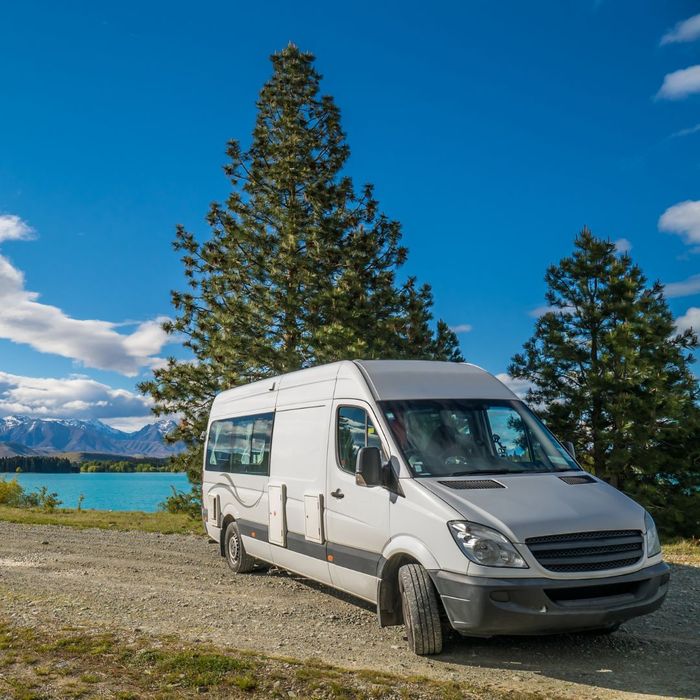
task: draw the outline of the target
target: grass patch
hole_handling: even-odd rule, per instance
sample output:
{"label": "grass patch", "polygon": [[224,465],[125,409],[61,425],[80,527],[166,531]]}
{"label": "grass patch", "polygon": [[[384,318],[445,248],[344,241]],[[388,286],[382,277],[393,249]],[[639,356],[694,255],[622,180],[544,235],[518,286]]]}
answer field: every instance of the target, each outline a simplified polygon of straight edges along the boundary
{"label": "grass patch", "polygon": [[662,545],[662,549],[664,558],[671,562],[681,564],[687,564],[700,566],[700,539],[676,539]]}
{"label": "grass patch", "polygon": [[111,530],[156,532],[165,534],[182,533],[205,534],[201,521],[191,519],[186,514],[161,512],[149,513],[137,511],[115,511],[58,509],[49,512],[37,509],[0,506],[0,520],[23,524],[58,525],[73,527],[81,529],[96,528]]}
{"label": "grass patch", "polygon": [[[341,700],[360,700],[375,698],[442,700],[489,698],[493,700],[516,697],[526,700],[541,700],[541,694],[522,692],[513,695],[504,690],[478,690],[463,684],[363,670],[353,671],[314,661],[270,657],[255,653],[221,649],[205,644],[188,644],[174,637],[127,636],[123,633],[97,634],[77,629],[63,630],[23,627],[0,618],[0,668],[0,697],[35,699],[51,697],[112,697],[127,700],[138,698],[204,697],[251,698],[331,698]],[[22,661],[22,655],[28,653],[37,658],[39,663],[31,667]]]}

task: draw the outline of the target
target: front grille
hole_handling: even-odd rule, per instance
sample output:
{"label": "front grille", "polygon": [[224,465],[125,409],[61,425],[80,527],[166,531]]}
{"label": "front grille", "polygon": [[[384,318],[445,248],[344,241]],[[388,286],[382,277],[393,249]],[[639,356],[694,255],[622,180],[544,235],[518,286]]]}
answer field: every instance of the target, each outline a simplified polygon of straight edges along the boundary
{"label": "front grille", "polygon": [[439,481],[440,484],[454,489],[496,489],[505,488],[504,485],[496,481],[487,479],[483,480],[474,479],[472,480],[444,481]]}
{"label": "front grille", "polygon": [[583,572],[616,569],[632,565],[641,559],[644,545],[642,532],[634,530],[618,530],[554,535],[526,539],[526,543],[534,556],[543,567],[553,572]]}

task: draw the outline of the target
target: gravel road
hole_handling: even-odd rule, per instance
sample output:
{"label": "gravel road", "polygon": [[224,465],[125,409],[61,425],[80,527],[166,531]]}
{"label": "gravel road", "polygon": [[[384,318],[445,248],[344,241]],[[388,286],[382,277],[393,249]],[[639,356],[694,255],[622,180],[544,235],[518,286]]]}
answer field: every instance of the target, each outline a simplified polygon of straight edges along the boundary
{"label": "gravel road", "polygon": [[370,668],[398,673],[466,681],[475,687],[531,692],[575,698],[700,697],[700,567],[673,565],[671,591],[665,605],[652,616],[631,621],[612,636],[569,635],[535,638],[510,637],[487,640],[453,639],[439,657],[419,658],[407,651],[402,628],[378,628],[373,608],[315,583],[277,570],[234,576],[218,553],[218,547],[202,537],[23,525],[0,522],[0,576],[1,614],[18,623],[44,627],[76,625],[90,629],[177,635],[184,639],[258,650],[271,655],[319,659],[348,668]]}

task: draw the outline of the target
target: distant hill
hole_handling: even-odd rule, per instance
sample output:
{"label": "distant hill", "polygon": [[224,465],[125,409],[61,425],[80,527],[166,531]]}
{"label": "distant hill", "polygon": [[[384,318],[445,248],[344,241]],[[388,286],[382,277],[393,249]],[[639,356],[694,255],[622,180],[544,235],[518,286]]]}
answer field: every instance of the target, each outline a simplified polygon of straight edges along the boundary
{"label": "distant hill", "polygon": [[0,458],[16,456],[32,456],[37,454],[34,450],[16,442],[0,442]]}
{"label": "distant hill", "polygon": [[165,458],[183,451],[182,443],[165,443],[165,436],[176,426],[173,420],[162,420],[146,425],[137,431],[125,432],[110,427],[98,420],[31,418],[24,416],[9,416],[0,419],[0,456],[33,455],[57,455],[69,452],[80,453],[87,457],[95,454],[140,457]]}

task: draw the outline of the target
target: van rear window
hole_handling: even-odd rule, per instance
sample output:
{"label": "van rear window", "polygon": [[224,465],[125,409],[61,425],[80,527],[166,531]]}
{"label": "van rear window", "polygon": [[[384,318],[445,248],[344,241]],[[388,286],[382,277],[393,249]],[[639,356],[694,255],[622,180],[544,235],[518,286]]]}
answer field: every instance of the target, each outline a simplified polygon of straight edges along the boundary
{"label": "van rear window", "polygon": [[239,417],[215,421],[210,425],[205,465],[206,470],[241,474],[262,475],[269,475],[271,441],[274,418],[273,412],[249,416]]}

